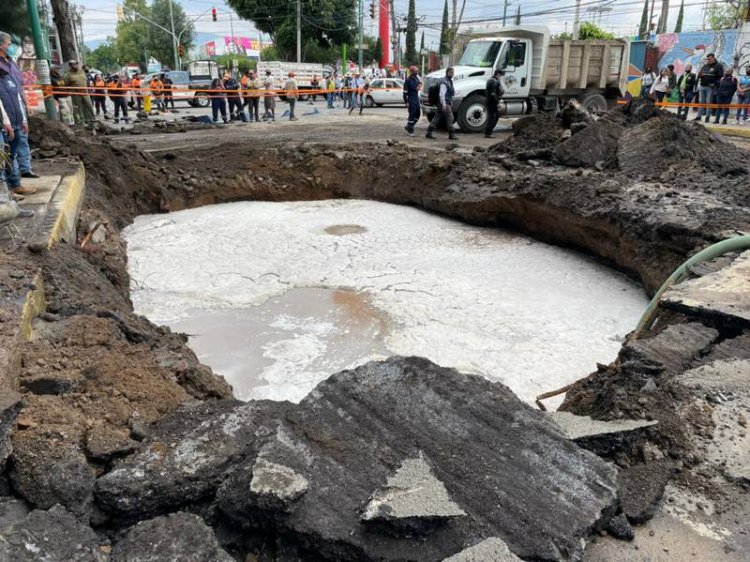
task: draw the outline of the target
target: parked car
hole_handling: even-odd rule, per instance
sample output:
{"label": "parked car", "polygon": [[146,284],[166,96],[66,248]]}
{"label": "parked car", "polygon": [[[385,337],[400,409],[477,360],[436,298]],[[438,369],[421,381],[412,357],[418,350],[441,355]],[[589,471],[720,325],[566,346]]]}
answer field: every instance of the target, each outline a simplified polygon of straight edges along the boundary
{"label": "parked car", "polygon": [[149,85],[154,76],[159,76],[164,73],[173,81],[173,97],[175,102],[182,101],[188,102],[191,106],[204,108],[210,106],[210,99],[207,92],[201,92],[200,89],[207,90],[210,88],[210,80],[204,79],[199,79],[192,77],[190,73],[186,71],[166,71],[168,72],[153,73],[146,75],[142,80],[142,91],[144,95],[149,94]]}
{"label": "parked car", "polygon": [[402,79],[384,78],[372,80],[365,101],[366,107],[371,107],[376,106],[380,107],[386,104],[393,104],[404,105],[403,96],[403,89],[404,83]]}

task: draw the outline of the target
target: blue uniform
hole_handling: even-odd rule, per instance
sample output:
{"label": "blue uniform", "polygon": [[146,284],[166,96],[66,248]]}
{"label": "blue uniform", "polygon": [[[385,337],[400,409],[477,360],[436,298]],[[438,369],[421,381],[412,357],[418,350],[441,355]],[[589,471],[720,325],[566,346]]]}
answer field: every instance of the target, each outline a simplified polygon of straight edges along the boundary
{"label": "blue uniform", "polygon": [[421,80],[417,74],[412,74],[404,81],[404,100],[408,107],[408,120],[405,128],[410,134],[414,132],[414,128],[421,115],[419,100],[419,91],[421,83]]}

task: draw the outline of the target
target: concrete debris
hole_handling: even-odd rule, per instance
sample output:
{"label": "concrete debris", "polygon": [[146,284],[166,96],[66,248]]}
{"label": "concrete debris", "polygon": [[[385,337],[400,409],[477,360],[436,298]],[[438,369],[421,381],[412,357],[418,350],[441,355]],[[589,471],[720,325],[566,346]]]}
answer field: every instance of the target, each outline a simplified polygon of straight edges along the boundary
{"label": "concrete debris", "polygon": [[572,414],[568,412],[548,412],[548,414],[561,428],[568,439],[575,440],[592,437],[634,431],[656,425],[658,421],[638,420],[628,420],[606,421],[594,420],[587,416],[580,416]]}
{"label": "concrete debris", "polygon": [[725,269],[695,279],[691,279],[670,288],[663,296],[661,306],[678,310],[691,316],[720,318],[725,321],[745,328],[750,327],[750,251],[746,251]]}
{"label": "concrete debris", "polygon": [[473,546],[467,548],[456,554],[445,559],[443,562],[519,562],[522,560],[512,553],[505,542],[498,538],[488,538]]}
{"label": "concrete debris", "polygon": [[38,510],[33,511],[24,519],[13,524],[10,529],[0,535],[0,560],[18,562],[60,561],[71,562],[108,562],[109,558],[100,548],[100,540],[91,528],[81,523],[75,516],[58,505],[48,511]]}
{"label": "concrete debris", "polygon": [[22,396],[17,392],[5,390],[0,395],[0,467],[4,465],[5,461],[12,452],[12,444],[10,438],[10,433],[16,422],[17,417],[22,405]]}
{"label": "concrete debris", "polygon": [[259,506],[268,508],[276,505],[283,507],[296,500],[306,492],[309,486],[308,480],[290,468],[258,458],[252,469],[252,477],[250,485],[250,493],[255,497]]}
{"label": "concrete debris", "polygon": [[614,537],[621,540],[632,541],[635,536],[635,532],[625,515],[619,514],[610,520],[607,526],[608,533]]}
{"label": "concrete debris", "polygon": [[665,487],[674,474],[675,468],[674,461],[663,460],[659,461],[635,465],[620,472],[618,479],[621,507],[624,514],[631,523],[636,524],[643,523],[653,517],[664,492]]}
{"label": "concrete debris", "polygon": [[374,493],[361,518],[365,521],[382,521],[395,522],[407,520],[429,520],[434,521],[467,515],[464,511],[452,501],[443,483],[436,478],[427,462],[421,457],[405,460],[393,475],[389,477],[385,486]]}
{"label": "concrete debris", "polygon": [[235,562],[233,558],[220,546],[212,529],[197,515],[181,512],[144,521],[132,527],[120,541],[116,543],[112,551],[112,562],[155,562],[174,561],[197,562]]}

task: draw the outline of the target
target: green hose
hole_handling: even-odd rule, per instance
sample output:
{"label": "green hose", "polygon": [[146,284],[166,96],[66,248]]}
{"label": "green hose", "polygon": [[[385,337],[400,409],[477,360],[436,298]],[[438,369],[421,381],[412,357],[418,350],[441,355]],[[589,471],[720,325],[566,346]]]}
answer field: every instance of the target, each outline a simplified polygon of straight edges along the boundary
{"label": "green hose", "polygon": [[750,235],[742,235],[721,241],[699,252],[687,260],[672,273],[653,297],[641,318],[634,333],[632,334],[632,338],[638,338],[642,331],[650,329],[653,324],[660,300],[663,295],[671,286],[684,280],[688,275],[688,269],[692,266],[713,259],[730,252],[744,250],[750,248]]}

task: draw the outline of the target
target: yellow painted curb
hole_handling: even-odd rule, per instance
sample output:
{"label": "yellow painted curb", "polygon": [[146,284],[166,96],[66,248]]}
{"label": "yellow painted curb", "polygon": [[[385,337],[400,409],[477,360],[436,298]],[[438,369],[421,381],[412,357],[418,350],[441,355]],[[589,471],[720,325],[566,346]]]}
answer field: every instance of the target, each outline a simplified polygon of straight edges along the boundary
{"label": "yellow painted curb", "polygon": [[41,273],[37,273],[34,278],[33,283],[34,287],[26,296],[21,314],[20,327],[19,329],[21,341],[28,341],[31,337],[33,331],[32,326],[33,321],[46,307],[46,297]]}
{"label": "yellow painted curb", "polygon": [[47,236],[47,248],[49,249],[61,240],[75,242],[76,225],[85,194],[86,174],[84,166],[80,163],[75,174],[64,177],[61,184],[56,190],[48,205],[47,216],[51,215],[55,217],[49,228]]}
{"label": "yellow painted curb", "polygon": [[747,128],[720,126],[706,124],[705,127],[713,132],[719,133],[725,136],[733,136],[746,138],[750,138],[750,127]]}

